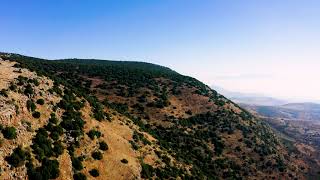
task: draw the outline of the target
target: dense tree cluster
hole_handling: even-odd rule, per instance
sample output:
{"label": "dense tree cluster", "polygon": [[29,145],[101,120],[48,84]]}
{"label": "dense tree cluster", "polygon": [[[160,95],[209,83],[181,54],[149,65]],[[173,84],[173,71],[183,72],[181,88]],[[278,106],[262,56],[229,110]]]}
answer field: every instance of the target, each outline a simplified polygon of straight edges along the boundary
{"label": "dense tree cluster", "polygon": [[54,179],[58,178],[60,174],[59,167],[59,162],[56,160],[51,160],[47,158],[44,158],[41,162],[41,166],[39,167],[34,167],[30,160],[26,165],[27,167],[27,172],[29,179],[38,179],[45,180]]}
{"label": "dense tree cluster", "polygon": [[6,160],[10,165],[14,167],[18,167],[24,165],[25,161],[30,155],[19,146],[19,147],[16,148],[10,156],[8,156],[5,158]]}

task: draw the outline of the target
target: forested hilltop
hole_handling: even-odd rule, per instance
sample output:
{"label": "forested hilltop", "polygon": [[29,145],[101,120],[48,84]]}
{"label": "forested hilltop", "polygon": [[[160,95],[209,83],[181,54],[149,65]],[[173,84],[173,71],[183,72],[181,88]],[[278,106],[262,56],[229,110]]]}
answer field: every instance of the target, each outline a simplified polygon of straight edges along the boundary
{"label": "forested hilltop", "polygon": [[[168,68],[150,63],[80,59],[47,60],[14,54],[0,53],[2,67],[10,67],[15,74],[2,89],[0,101],[11,102],[19,112],[5,118],[14,119],[19,125],[24,121],[29,122],[31,131],[27,131],[30,143],[21,144],[19,131],[12,132],[15,125],[4,124],[2,132],[9,150],[2,164],[11,167],[0,173],[3,178],[11,177],[10,170],[21,176],[27,176],[31,179],[131,179],[139,178],[146,179],[256,179],[305,179],[308,175],[308,164],[301,159],[297,151],[288,151],[279,138],[275,135],[270,127],[218,93],[196,79],[182,75]],[[19,95],[20,101],[16,103]]]}

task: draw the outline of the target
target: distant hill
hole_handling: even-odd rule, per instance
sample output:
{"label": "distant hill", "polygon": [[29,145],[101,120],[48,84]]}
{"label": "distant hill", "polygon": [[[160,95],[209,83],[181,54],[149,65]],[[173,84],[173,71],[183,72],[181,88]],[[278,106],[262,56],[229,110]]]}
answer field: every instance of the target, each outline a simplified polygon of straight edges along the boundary
{"label": "distant hill", "polygon": [[230,91],[220,87],[216,86],[210,86],[214,89],[221,94],[233,101],[237,103],[253,105],[270,106],[277,106],[289,103],[288,101],[271,97],[265,96],[260,94],[250,93],[245,93]]}
{"label": "distant hill", "polygon": [[312,121],[320,121],[320,104],[310,103],[288,103],[290,104],[286,104],[279,106],[261,106],[257,105],[241,104],[241,106],[249,110],[253,111],[262,116],[266,117],[277,118],[293,120]]}
{"label": "distant hill", "polygon": [[289,109],[303,111],[312,112],[317,113],[315,112],[320,112],[320,104],[314,103],[288,103],[290,104],[285,104],[281,106],[281,107]]}
{"label": "distant hill", "polygon": [[[320,104],[310,103],[290,103],[285,105],[277,106],[264,106],[241,104],[241,106],[262,119],[278,132],[278,136],[283,137],[284,142],[289,142],[287,146],[288,148],[293,150],[297,150],[303,154],[303,158],[309,162],[311,168],[314,173],[311,179],[319,179],[319,170],[320,162]],[[293,145],[290,143],[291,141]]]}

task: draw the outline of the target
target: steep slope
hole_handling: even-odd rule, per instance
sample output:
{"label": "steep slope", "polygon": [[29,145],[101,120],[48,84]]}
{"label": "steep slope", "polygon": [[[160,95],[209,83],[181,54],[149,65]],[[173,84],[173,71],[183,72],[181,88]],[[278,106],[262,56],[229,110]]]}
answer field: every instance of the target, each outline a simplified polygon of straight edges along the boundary
{"label": "steep slope", "polygon": [[[75,94],[62,85],[58,85],[48,78],[37,74],[26,69],[13,67],[16,62],[4,61],[0,59],[1,92],[0,99],[0,122],[2,131],[1,138],[0,158],[1,170],[0,179],[25,179],[27,176],[30,179],[74,179],[80,179],[84,175],[88,177],[92,177],[89,172],[96,168],[100,175],[97,179],[133,179],[140,176],[141,167],[140,162],[137,158],[140,154],[132,149],[130,144],[133,134],[139,132],[138,128],[127,118],[111,110],[107,112],[112,113],[112,122],[108,121],[97,121],[92,116],[92,107],[86,98]],[[103,160],[95,160],[92,156],[92,152],[99,152],[103,155]],[[102,142],[106,143],[103,149]],[[125,159],[127,163],[120,162]]]}
{"label": "steep slope", "polygon": [[286,145],[290,151],[295,151],[299,152],[308,164],[310,168],[309,173],[314,179],[319,178],[320,158],[320,140],[319,105],[312,103],[292,103],[279,106],[261,106],[240,104],[249,111],[258,116],[262,120],[269,124],[272,128],[276,130],[278,135],[283,138]]}
{"label": "steep slope", "polygon": [[[88,177],[92,177],[92,169],[96,168],[101,175],[97,178],[113,179],[156,178],[195,178],[200,179],[253,178],[303,178],[309,167],[294,153],[289,154],[282,144],[269,127],[238,106],[195,79],[181,75],[165,67],[145,63],[71,59],[50,61],[13,54],[1,54],[2,59],[19,62],[13,66],[18,70],[21,68],[35,71],[38,75],[51,78],[56,83],[53,87],[65,89],[59,97],[63,99],[56,105],[63,111],[71,111],[72,119],[82,119],[76,127],[68,122],[62,124],[67,134],[65,138],[69,156],[74,161],[72,170],[67,171],[68,177],[74,176],[78,177],[80,172]],[[100,161],[88,157],[99,148],[98,142],[103,140],[107,142],[110,147],[101,158],[98,152],[93,156]],[[83,168],[77,168],[76,164],[82,161]],[[70,119],[69,114],[60,116],[63,119]],[[100,138],[91,140],[89,136],[95,136]],[[88,136],[80,131],[88,132]],[[81,112],[80,115],[73,111]],[[69,137],[73,137],[70,142]]]}

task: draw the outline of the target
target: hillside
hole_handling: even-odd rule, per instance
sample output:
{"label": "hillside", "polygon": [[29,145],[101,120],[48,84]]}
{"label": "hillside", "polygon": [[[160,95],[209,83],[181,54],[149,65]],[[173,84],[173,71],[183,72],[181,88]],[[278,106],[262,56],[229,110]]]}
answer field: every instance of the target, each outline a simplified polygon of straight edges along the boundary
{"label": "hillside", "polygon": [[28,177],[32,179],[146,179],[154,178],[167,179],[239,179],[306,178],[309,167],[297,153],[288,151],[270,127],[241,108],[194,78],[181,75],[165,67],[146,63],[73,59],[57,60],[46,60],[19,55],[2,53],[1,58],[0,85],[1,89],[0,110],[1,119],[3,140],[1,161],[3,169],[1,173],[1,179],[12,179]]}
{"label": "hillside", "polygon": [[299,151],[303,156],[303,157],[310,166],[310,171],[313,171],[316,177],[320,177],[319,176],[318,170],[320,166],[320,131],[320,105],[313,103],[290,103],[285,105],[277,106],[262,106],[241,104],[241,106],[245,108],[263,120],[276,130],[279,136],[283,138],[286,145],[290,150]]}

